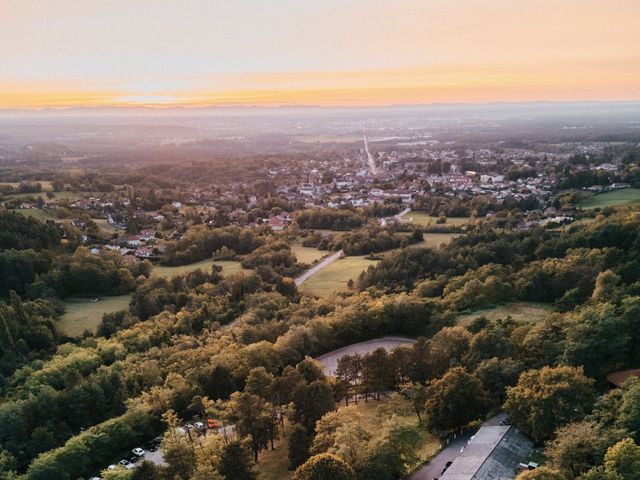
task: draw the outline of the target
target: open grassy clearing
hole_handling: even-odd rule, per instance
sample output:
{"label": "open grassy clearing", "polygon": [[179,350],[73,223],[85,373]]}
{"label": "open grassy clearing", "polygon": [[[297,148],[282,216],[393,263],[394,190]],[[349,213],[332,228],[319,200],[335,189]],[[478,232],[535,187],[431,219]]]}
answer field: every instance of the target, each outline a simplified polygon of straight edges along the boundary
{"label": "open grassy clearing", "polygon": [[26,217],[32,217],[42,221],[49,220],[53,220],[56,218],[52,214],[50,210],[45,210],[37,208],[29,208],[25,209],[15,209],[11,211],[18,213]]}
{"label": "open grassy clearing", "polygon": [[[423,211],[410,211],[401,218],[402,222],[412,223],[421,226],[436,225],[437,217],[432,216]],[[443,225],[453,225],[457,226],[461,225],[465,225],[469,223],[470,219],[469,217],[447,217],[447,222]]]}
{"label": "open grassy clearing", "polygon": [[[28,180],[25,182],[34,184],[36,183],[40,183],[44,192],[51,191],[53,191],[52,182],[47,180]],[[0,186],[11,186],[15,188],[16,188],[20,187],[21,183],[19,182],[0,182]]]}
{"label": "open grassy clearing", "polygon": [[47,202],[54,202],[57,200],[62,200],[75,201],[84,198],[94,196],[106,195],[100,192],[83,192],[61,191],[59,192],[53,192],[54,197],[50,200],[46,195],[47,192],[29,193],[25,193],[9,194],[4,197],[4,199],[14,199],[41,198]]}
{"label": "open grassy clearing", "polygon": [[[372,435],[371,444],[375,444],[387,434],[388,429],[385,425],[385,421],[390,419],[390,413],[382,410],[390,404],[387,397],[380,400],[359,401],[357,405],[344,406],[344,402],[338,406],[339,410],[348,409],[356,415],[360,415],[361,423]],[[293,472],[288,470],[288,452],[286,438],[281,438],[277,441],[275,450],[266,450],[261,453],[257,467],[258,472],[258,480],[288,480],[292,478]],[[441,445],[437,437],[433,436],[418,424],[417,417],[413,414],[409,401],[401,399],[398,403],[399,410],[393,418],[393,424],[400,426],[418,426],[421,438],[417,451],[419,461],[415,468],[429,461],[440,450]],[[380,428],[372,426],[381,426]]]}
{"label": "open grassy clearing", "polygon": [[580,203],[580,208],[587,209],[601,208],[611,206],[615,206],[640,201],[640,189],[634,188],[627,188],[594,195]]}
{"label": "open grassy clearing", "polygon": [[310,247],[305,247],[300,244],[295,244],[291,245],[291,250],[295,255],[299,263],[304,263],[310,265],[319,260],[323,257],[329,254],[329,252],[321,251],[316,248]]}
{"label": "open grassy clearing", "polygon": [[405,337],[386,336],[380,338],[357,343],[340,348],[322,355],[316,358],[322,365],[325,375],[333,375],[337,366],[338,361],[342,356],[358,354],[363,355],[370,353],[379,348],[383,348],[388,351],[390,351],[397,347],[415,343],[415,340]]}
{"label": "open grassy clearing", "polygon": [[513,302],[502,305],[479,310],[458,316],[456,322],[459,325],[466,326],[470,325],[472,321],[483,316],[492,321],[510,316],[515,320],[530,323],[536,323],[540,321],[554,309],[551,305],[534,302]]}
{"label": "open grassy clearing", "polygon": [[113,226],[109,224],[107,219],[97,218],[99,219],[93,219],[94,222],[98,225],[101,230],[109,234],[116,233],[124,233],[124,230],[118,229]]}
{"label": "open grassy clearing", "polygon": [[447,244],[451,242],[451,240],[461,235],[457,233],[424,233],[423,236],[424,240],[421,242],[409,245],[410,248],[431,247],[438,247],[443,244]]}
{"label": "open grassy clearing", "polygon": [[190,272],[199,269],[209,271],[212,265],[218,265],[222,267],[222,274],[226,276],[232,275],[238,273],[245,273],[250,271],[243,269],[239,261],[213,261],[211,258],[194,263],[180,266],[167,266],[155,265],[152,271],[152,275],[156,275],[166,277],[170,277],[187,272]]}
{"label": "open grassy clearing", "polygon": [[98,302],[93,298],[84,298],[78,297],[66,299],[63,303],[65,308],[65,312],[61,317],[58,324],[58,328],[62,333],[72,337],[81,335],[86,330],[94,331],[101,321],[104,314],[128,309],[131,296],[131,294],[108,297],[98,297]]}
{"label": "open grassy clearing", "polygon": [[337,291],[343,291],[347,289],[347,284],[350,279],[356,281],[360,273],[365,270],[371,265],[377,264],[378,260],[371,260],[367,259],[363,256],[353,256],[351,257],[345,257],[334,262],[321,270],[300,286],[300,289],[305,292],[322,297],[326,297]]}

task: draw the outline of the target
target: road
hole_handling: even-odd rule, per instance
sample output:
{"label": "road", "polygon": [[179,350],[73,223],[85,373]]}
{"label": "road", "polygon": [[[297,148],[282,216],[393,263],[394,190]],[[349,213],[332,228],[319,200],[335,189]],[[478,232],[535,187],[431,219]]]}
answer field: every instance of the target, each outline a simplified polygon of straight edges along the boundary
{"label": "road", "polygon": [[303,273],[294,280],[297,287],[302,284],[312,276],[319,271],[340,258],[345,254],[341,249],[340,251],[334,253],[323,259],[319,263]]}
{"label": "road", "polygon": [[375,161],[369,150],[368,145],[368,141],[366,135],[364,135],[364,144],[365,150],[367,157],[367,162],[372,174],[375,175],[377,172],[377,168],[375,164]]}
{"label": "road", "polygon": [[[447,462],[452,461],[461,453],[461,449],[466,445],[469,440],[477,431],[468,431],[454,439],[430,461],[410,476],[408,480],[433,480],[440,477]],[[487,420],[481,426],[492,426],[499,425],[501,421],[506,418],[506,414],[502,413]]]}
{"label": "road", "polygon": [[389,220],[398,221],[400,221],[402,217],[411,211],[411,210],[410,206],[399,213],[393,216],[380,219],[381,226],[384,227],[386,226]]}

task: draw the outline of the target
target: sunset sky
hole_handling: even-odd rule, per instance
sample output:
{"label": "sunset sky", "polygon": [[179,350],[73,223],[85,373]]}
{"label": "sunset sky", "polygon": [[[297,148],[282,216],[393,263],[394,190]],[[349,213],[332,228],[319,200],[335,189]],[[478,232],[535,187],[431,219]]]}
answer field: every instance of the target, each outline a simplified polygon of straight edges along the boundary
{"label": "sunset sky", "polygon": [[373,105],[463,102],[561,100],[640,100],[640,0],[147,0],[0,0],[0,108],[145,105],[152,106],[256,105]]}

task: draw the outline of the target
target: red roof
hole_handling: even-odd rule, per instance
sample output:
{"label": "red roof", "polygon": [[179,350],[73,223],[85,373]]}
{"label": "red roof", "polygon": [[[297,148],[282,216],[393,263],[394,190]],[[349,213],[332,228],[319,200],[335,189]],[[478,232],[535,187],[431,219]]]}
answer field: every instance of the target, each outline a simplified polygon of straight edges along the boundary
{"label": "red roof", "polygon": [[614,372],[608,375],[607,374],[607,378],[608,382],[617,387],[620,387],[629,377],[634,376],[640,378],[640,369],[630,369],[624,371]]}

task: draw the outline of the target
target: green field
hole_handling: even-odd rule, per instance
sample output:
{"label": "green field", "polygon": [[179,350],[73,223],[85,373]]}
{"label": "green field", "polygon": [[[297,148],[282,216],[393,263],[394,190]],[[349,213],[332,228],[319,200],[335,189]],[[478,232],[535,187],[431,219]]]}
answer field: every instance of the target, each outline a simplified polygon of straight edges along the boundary
{"label": "green field", "polygon": [[299,263],[304,263],[309,265],[329,254],[325,251],[321,251],[316,248],[310,247],[305,247],[299,244],[292,244],[291,249],[292,253],[294,253]]}
{"label": "green field", "polygon": [[31,208],[29,209],[16,209],[11,211],[18,213],[26,217],[32,217],[42,221],[56,219],[49,210],[44,210],[37,208]]}
{"label": "green field", "polygon": [[451,240],[461,235],[460,234],[450,233],[423,233],[424,241],[416,244],[411,245],[410,247],[437,247],[443,244],[447,244],[451,242]]}
{"label": "green field", "polygon": [[640,201],[640,189],[634,188],[626,188],[598,194],[596,194],[580,203],[580,207],[585,209],[604,208],[602,207],[615,206]]}
{"label": "green field", "polygon": [[199,269],[209,271],[212,265],[215,264],[222,267],[222,274],[226,276],[242,272],[248,272],[248,270],[243,269],[239,261],[214,261],[210,259],[202,260],[202,261],[186,265],[178,266],[167,266],[155,265],[152,271],[152,275],[157,275],[166,277],[170,277],[187,272],[190,272]]}
{"label": "green field", "polygon": [[64,301],[65,312],[61,317],[58,324],[58,328],[62,333],[72,337],[81,335],[86,330],[94,331],[101,321],[104,314],[128,309],[129,303],[131,299],[131,295],[119,295],[121,296],[103,297],[99,297],[99,301],[92,301],[96,299],[82,298],[70,298]]}
{"label": "green field", "polygon": [[[435,225],[437,224],[437,217],[432,216],[423,211],[411,211],[404,215],[401,219],[402,222],[412,223],[420,226]],[[448,217],[446,223],[442,225],[451,225],[456,226],[465,225],[469,223],[470,219],[469,217]]]}
{"label": "green field", "polygon": [[346,290],[349,279],[356,281],[360,273],[368,268],[368,266],[377,264],[377,261],[367,259],[363,256],[354,256],[352,257],[347,257],[337,260],[315,274],[299,287],[301,290],[310,294],[322,297],[326,297],[337,291],[342,291]]}
{"label": "green field", "polygon": [[512,302],[500,306],[478,310],[471,313],[464,314],[457,317],[456,322],[459,325],[466,326],[470,325],[473,320],[483,316],[492,321],[510,316],[515,320],[530,323],[536,323],[543,319],[548,314],[553,311],[553,307],[547,304],[532,302]]}
{"label": "green field", "polygon": [[[31,183],[40,183],[44,192],[53,190],[52,183],[51,181],[45,180],[29,180],[26,182]],[[11,186],[15,188],[19,187],[22,184],[19,182],[0,182],[0,185],[7,185]]]}
{"label": "green field", "polygon": [[47,202],[53,202],[64,199],[70,201],[75,201],[83,198],[87,198],[93,196],[97,196],[104,195],[104,193],[96,192],[81,192],[62,191],[58,192],[53,192],[54,196],[51,200],[46,195],[47,192],[31,193],[25,193],[9,194],[4,197],[6,199],[12,199],[41,198]]}

